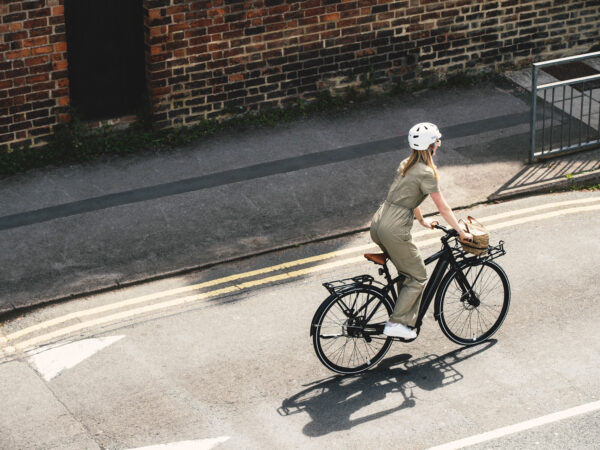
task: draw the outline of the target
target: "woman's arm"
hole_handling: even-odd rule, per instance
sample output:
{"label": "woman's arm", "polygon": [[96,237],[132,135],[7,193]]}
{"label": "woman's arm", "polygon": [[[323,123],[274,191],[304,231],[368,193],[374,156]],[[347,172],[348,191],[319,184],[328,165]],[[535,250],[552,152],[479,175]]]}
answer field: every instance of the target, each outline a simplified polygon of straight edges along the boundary
{"label": "woman's arm", "polygon": [[454,228],[459,234],[461,241],[470,241],[473,239],[471,234],[464,231],[460,226],[452,210],[444,198],[441,192],[435,192],[430,194],[432,199],[436,205],[441,215],[452,228]]}
{"label": "woman's arm", "polygon": [[414,209],[414,215],[416,219],[423,227],[427,228],[432,229],[433,223],[433,221],[425,219],[422,214],[419,208],[420,207],[418,207]]}

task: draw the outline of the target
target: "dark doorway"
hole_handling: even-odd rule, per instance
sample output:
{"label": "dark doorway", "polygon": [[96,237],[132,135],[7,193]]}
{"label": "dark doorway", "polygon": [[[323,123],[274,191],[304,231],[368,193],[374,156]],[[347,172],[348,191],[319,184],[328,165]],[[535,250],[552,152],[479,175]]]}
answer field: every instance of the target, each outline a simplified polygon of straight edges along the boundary
{"label": "dark doorway", "polygon": [[142,0],[65,0],[65,8],[71,104],[82,118],[87,120],[113,118],[137,112],[141,106],[145,88],[145,71],[143,13]]}

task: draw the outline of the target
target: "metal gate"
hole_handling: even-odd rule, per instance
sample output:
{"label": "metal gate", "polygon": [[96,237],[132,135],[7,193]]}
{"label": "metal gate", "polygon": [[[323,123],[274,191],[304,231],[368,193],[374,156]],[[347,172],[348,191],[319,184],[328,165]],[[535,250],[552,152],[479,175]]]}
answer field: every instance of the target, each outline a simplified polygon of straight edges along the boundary
{"label": "metal gate", "polygon": [[532,64],[532,71],[531,112],[530,135],[530,162],[580,150],[584,150],[600,145],[600,71],[585,65],[594,74],[538,85],[541,70],[548,70],[552,67],[600,57],[600,52],[581,55]]}
{"label": "metal gate", "polygon": [[65,9],[71,102],[77,113],[87,120],[109,118],[113,118],[136,112],[140,108],[145,90],[145,69],[143,15],[142,0],[65,0]]}

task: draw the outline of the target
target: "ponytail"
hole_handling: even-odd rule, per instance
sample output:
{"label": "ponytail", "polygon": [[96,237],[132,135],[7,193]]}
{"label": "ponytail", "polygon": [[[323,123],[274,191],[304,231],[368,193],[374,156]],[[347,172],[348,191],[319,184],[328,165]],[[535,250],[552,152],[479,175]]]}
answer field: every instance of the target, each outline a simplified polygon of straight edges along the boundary
{"label": "ponytail", "polygon": [[419,161],[423,162],[425,164],[433,170],[436,180],[439,179],[439,174],[433,160],[432,154],[433,150],[433,144],[426,150],[415,150],[413,149],[402,170],[401,175],[404,177],[407,171],[411,168]]}

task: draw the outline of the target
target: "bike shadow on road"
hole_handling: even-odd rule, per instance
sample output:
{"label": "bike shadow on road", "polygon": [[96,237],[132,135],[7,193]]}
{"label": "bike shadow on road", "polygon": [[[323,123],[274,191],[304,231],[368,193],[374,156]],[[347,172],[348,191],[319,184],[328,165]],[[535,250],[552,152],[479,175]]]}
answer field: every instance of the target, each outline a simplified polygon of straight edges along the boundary
{"label": "bike shadow on road", "polygon": [[[363,374],[350,376],[336,376],[315,382],[306,389],[284,400],[277,410],[281,416],[288,416],[299,413],[306,412],[312,420],[303,427],[303,434],[312,437],[322,436],[335,431],[348,430],[355,426],[375,420],[403,409],[416,406],[415,389],[430,391],[455,383],[463,379],[463,375],[457,371],[454,365],[487,350],[496,344],[497,340],[489,340],[477,346],[460,348],[440,356],[436,355],[429,355],[414,359],[410,354],[400,354],[383,360],[376,368]],[[381,410],[358,418],[350,419],[360,410],[378,401],[385,399],[387,395],[399,393],[402,401],[392,408]]]}

